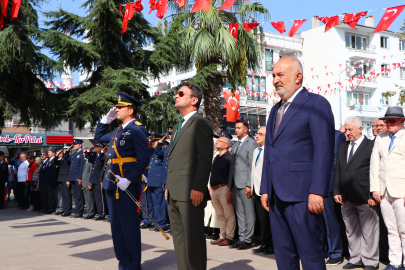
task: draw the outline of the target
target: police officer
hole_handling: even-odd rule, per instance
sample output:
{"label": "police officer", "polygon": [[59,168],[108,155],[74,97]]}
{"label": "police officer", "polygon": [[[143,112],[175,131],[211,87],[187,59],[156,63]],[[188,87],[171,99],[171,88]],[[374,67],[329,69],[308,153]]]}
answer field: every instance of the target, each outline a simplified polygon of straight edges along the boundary
{"label": "police officer", "polygon": [[[107,191],[107,197],[110,213],[110,221],[115,254],[119,262],[118,269],[141,269],[141,239],[136,205],[124,191],[128,190],[134,197],[139,198],[141,193],[141,182],[142,174],[147,166],[149,158],[149,153],[146,129],[135,118],[136,112],[136,108],[142,104],[139,101],[124,93],[118,93],[119,97],[118,102],[98,124],[96,129],[95,138],[95,142],[108,143],[109,141],[110,146],[107,154],[108,164],[104,178],[103,186]],[[107,133],[108,126],[115,119],[122,121],[122,126],[118,127],[112,133]],[[118,177],[119,181],[116,185],[107,179],[114,179],[114,177]],[[107,172],[110,170],[114,173],[112,174]]]}
{"label": "police officer", "polygon": [[[75,213],[70,216],[72,218],[80,218],[83,216],[84,206],[84,196],[82,188],[82,173],[84,168],[85,162],[82,147],[83,141],[79,139],[74,139],[72,144],[67,150],[65,154],[64,159],[70,161],[71,166],[70,167],[69,178],[66,184],[68,188],[72,190],[72,193],[75,204]],[[77,151],[73,154],[70,154],[73,147]]]}
{"label": "police officer", "polygon": [[97,143],[94,148],[95,152],[88,158],[89,162],[93,163],[93,166],[90,177],[90,182],[93,188],[93,192],[95,201],[96,208],[98,213],[98,215],[92,219],[95,220],[104,220],[105,218],[104,198],[102,189],[103,185],[103,178],[104,174],[100,175],[104,172],[103,169],[104,163],[106,158],[107,158],[105,154],[106,150],[104,144],[100,143]]}
{"label": "police officer", "polygon": [[70,147],[65,144],[63,149],[62,149],[57,153],[58,159],[54,161],[57,162],[59,166],[59,172],[58,181],[60,185],[60,191],[62,196],[63,204],[62,202],[63,209],[62,213],[58,216],[65,217],[69,216],[71,215],[72,207],[72,197],[71,192],[66,183],[69,181],[70,164],[69,160],[62,158],[65,156],[66,150]]}
{"label": "police officer", "polygon": [[[166,155],[166,151],[167,147],[163,147],[163,143],[159,141],[162,140],[162,136],[158,134],[153,134],[151,146],[155,151],[149,162],[148,175],[148,191],[151,195],[151,202],[148,202],[149,211],[151,215],[158,225],[164,230],[166,230],[167,220],[167,206],[164,194],[164,188],[166,183],[168,162],[168,151]],[[160,231],[155,227],[153,227],[149,230],[154,231]],[[167,138],[167,135],[164,137]]]}

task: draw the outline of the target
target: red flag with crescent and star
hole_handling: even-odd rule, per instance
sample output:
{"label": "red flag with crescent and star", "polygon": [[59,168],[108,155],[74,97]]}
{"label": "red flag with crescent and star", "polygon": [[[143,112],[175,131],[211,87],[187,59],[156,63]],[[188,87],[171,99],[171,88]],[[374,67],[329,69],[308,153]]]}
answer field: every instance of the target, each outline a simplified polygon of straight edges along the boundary
{"label": "red flag with crescent and star", "polygon": [[238,33],[239,23],[235,22],[237,23],[229,23],[229,31],[232,35],[233,36],[237,39],[238,37]]}
{"label": "red flag with crescent and star", "polygon": [[21,2],[21,0],[13,0],[12,4],[12,8],[11,21],[13,21],[13,17],[14,18],[18,17],[18,13],[20,8]]}
{"label": "red flag with crescent and star", "polygon": [[230,91],[223,91],[223,97],[225,100],[224,108],[226,108],[226,115],[223,116],[226,117],[227,122],[236,122],[236,120],[240,120],[239,105],[239,93],[234,94]]}
{"label": "red flag with crescent and star", "polygon": [[325,32],[329,31],[332,28],[339,24],[339,16],[333,16],[331,17],[322,17],[318,18],[320,21],[326,24],[325,28]]}
{"label": "red flag with crescent and star", "polygon": [[177,2],[179,6],[179,8],[181,8],[185,6],[186,2],[186,0],[175,0],[175,2]]}
{"label": "red flag with crescent and star", "polygon": [[4,17],[7,17],[7,10],[8,0],[2,0],[2,12]]}
{"label": "red flag with crescent and star", "polygon": [[405,7],[405,5],[401,5],[403,6],[399,6],[388,8],[387,9],[385,13],[379,23],[375,29],[373,33],[376,33],[382,31],[388,30],[390,26],[397,17],[398,17]]}
{"label": "red flag with crescent and star", "polygon": [[259,27],[259,23],[255,22],[249,22],[247,23],[243,23],[244,29],[245,27],[246,32],[248,32],[257,27],[258,25]]}
{"label": "red flag with crescent and star", "polygon": [[288,36],[293,37],[299,28],[305,23],[306,19],[302,19],[304,20],[294,20],[294,23],[290,30],[288,34]]}
{"label": "red flag with crescent and star", "polygon": [[134,12],[140,12],[144,9],[142,4],[141,0],[136,0],[133,5]]}
{"label": "red flag with crescent and star", "polygon": [[286,32],[284,21],[280,21],[276,22],[271,22],[272,26],[278,31],[282,34],[285,32]]}
{"label": "red flag with crescent and star", "polygon": [[196,0],[196,1],[191,11],[191,13],[199,11],[209,11],[210,9],[210,0]]}
{"label": "red flag with crescent and star", "polygon": [[222,7],[217,10],[218,11],[224,10],[231,9],[235,1],[236,0],[225,0],[222,6]]}
{"label": "red flag with crescent and star", "polygon": [[346,14],[343,18],[343,19],[352,29],[356,29],[355,28],[357,24],[360,19],[361,18],[367,15],[368,12],[366,11],[364,11],[362,12],[350,14]]}

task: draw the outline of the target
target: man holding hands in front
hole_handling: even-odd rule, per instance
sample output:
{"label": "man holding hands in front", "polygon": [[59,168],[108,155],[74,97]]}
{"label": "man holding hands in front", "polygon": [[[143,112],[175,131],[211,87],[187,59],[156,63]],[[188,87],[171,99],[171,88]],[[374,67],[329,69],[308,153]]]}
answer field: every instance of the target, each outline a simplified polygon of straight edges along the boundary
{"label": "man holding hands in front", "polygon": [[260,193],[263,207],[270,210],[270,221],[277,265],[279,270],[299,270],[301,261],[303,270],[326,269],[321,234],[323,203],[323,198],[327,194],[333,161],[334,147],[334,119],[329,102],[322,96],[310,93],[303,85],[303,70],[300,61],[293,57],[284,57],[275,64],[273,71],[273,81],[277,94],[281,97],[281,101],[272,108],[267,125],[262,178]]}

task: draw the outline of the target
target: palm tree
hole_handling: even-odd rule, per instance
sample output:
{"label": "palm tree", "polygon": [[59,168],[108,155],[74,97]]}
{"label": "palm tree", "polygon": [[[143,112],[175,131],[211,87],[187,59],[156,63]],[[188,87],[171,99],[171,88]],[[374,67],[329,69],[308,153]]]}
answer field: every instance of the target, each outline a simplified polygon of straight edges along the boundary
{"label": "palm tree", "polygon": [[[169,3],[172,10],[176,10],[175,14],[166,18],[165,25],[168,29],[156,49],[152,58],[163,66],[167,71],[174,67],[179,68],[184,68],[194,61],[198,74],[190,81],[202,88],[205,117],[212,123],[215,134],[220,134],[220,127],[222,119],[221,106],[221,95],[222,85],[226,75],[234,90],[237,84],[246,85],[247,70],[256,70],[259,66],[260,53],[264,50],[264,37],[262,28],[247,32],[241,24],[245,22],[254,22],[261,17],[268,20],[269,14],[268,10],[259,3],[244,4],[242,0],[236,0],[231,11],[217,11],[222,5],[225,0],[211,0],[209,11],[200,11],[193,13],[189,12],[191,8],[187,5],[183,8],[177,9],[175,1]],[[240,22],[237,39],[229,31],[229,23]],[[171,23],[167,27],[167,20],[172,17]]]}

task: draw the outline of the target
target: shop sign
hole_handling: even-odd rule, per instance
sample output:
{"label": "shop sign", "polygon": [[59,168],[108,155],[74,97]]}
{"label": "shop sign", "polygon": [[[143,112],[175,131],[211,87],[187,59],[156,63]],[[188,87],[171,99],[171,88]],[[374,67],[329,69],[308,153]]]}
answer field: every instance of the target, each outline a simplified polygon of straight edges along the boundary
{"label": "shop sign", "polygon": [[25,143],[36,144],[41,144],[43,143],[43,139],[42,136],[38,138],[29,134],[28,134],[23,137],[23,135],[21,134],[17,134],[13,137],[9,137],[11,136],[7,135],[4,137],[0,136],[0,143],[10,143],[21,144]]}

